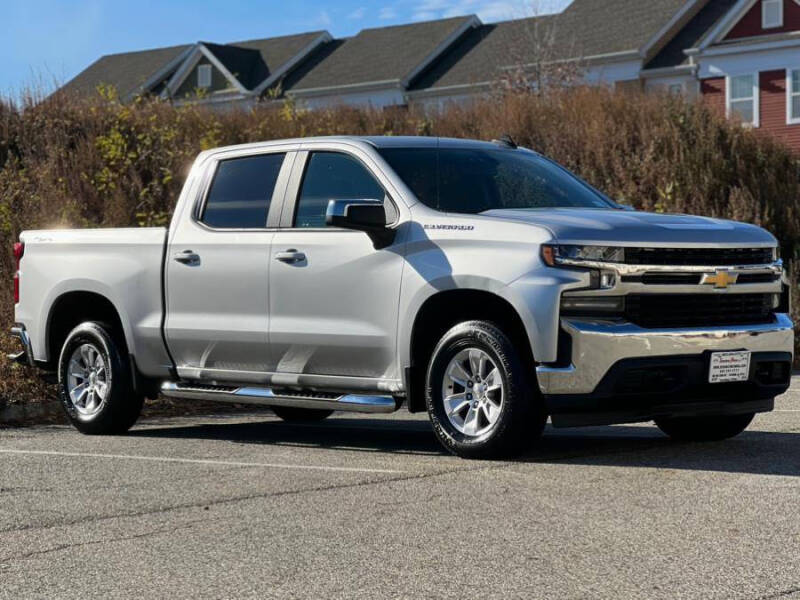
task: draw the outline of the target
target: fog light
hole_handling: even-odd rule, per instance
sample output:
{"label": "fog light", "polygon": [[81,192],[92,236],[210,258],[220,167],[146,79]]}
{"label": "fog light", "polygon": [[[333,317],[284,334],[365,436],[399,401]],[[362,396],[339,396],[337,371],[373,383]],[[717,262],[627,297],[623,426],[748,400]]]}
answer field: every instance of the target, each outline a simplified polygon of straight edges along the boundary
{"label": "fog light", "polygon": [[600,289],[610,289],[616,286],[616,274],[612,272],[603,272],[600,277]]}

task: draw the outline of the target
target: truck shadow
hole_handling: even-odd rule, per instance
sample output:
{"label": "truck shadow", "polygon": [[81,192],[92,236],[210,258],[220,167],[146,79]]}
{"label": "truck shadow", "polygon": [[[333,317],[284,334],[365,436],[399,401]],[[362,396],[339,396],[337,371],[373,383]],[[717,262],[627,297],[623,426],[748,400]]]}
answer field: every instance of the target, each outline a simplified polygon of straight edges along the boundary
{"label": "truck shadow", "polygon": [[[630,425],[559,430],[548,427],[542,440],[533,448],[512,462],[519,464],[570,464],[594,466],[709,471],[750,474],[800,476],[800,434],[752,430],[728,441],[709,443],[684,443],[671,441],[650,425]],[[450,457],[434,437],[430,424],[425,420],[336,418],[319,423],[292,424],[274,420],[227,423],[223,421],[192,426],[164,427],[133,430],[127,435],[133,437],[181,439],[215,439],[240,444],[298,447],[364,452],[438,456]]]}

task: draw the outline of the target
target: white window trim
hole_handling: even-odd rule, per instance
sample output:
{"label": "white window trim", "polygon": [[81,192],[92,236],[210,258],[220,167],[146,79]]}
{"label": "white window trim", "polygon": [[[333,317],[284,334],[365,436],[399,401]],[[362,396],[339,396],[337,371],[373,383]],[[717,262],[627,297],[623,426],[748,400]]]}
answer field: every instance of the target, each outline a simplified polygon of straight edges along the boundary
{"label": "white window trim", "polygon": [[800,73],[800,67],[793,69],[789,67],[786,71],[787,78],[786,83],[787,109],[786,113],[787,117],[787,125],[796,125],[800,124],[800,114],[792,118],[792,101],[794,97],[800,97],[800,92],[793,93],[792,84],[792,76],[795,72]]}
{"label": "white window trim", "polygon": [[[212,83],[212,65],[208,64],[202,64],[197,66],[197,84],[198,88],[203,89],[207,89],[211,87]],[[204,86],[203,79],[207,79],[208,84]]]}
{"label": "white window trim", "polygon": [[[730,75],[726,75],[725,82],[726,110],[726,117],[731,119],[731,92],[732,90],[731,79],[737,77],[747,75],[751,75],[754,81],[753,90],[753,114],[754,118],[752,123],[742,123],[743,126],[756,128],[760,127],[760,76],[759,72],[746,72],[744,73],[738,73]],[[736,99],[740,101],[745,99]]]}
{"label": "white window trim", "polygon": [[686,93],[685,82],[676,82],[667,85],[667,91],[672,94],[680,95],[684,95]]}
{"label": "white window trim", "polygon": [[[784,23],[784,4],[783,0],[762,0],[762,29],[771,29],[783,27]],[[779,19],[777,23],[769,24],[767,22],[767,7],[771,4],[777,4],[779,11]]]}

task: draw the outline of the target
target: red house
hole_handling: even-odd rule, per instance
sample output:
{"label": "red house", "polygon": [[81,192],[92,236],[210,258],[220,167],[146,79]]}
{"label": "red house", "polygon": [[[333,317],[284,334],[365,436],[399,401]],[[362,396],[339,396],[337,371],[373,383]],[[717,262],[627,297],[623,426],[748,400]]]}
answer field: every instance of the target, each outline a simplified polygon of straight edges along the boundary
{"label": "red house", "polygon": [[661,81],[669,85],[680,82],[689,94],[698,93],[707,101],[731,118],[739,119],[747,126],[757,128],[775,136],[800,152],[800,0],[711,0],[706,2],[687,2],[695,5],[674,37],[641,72],[648,88]]}

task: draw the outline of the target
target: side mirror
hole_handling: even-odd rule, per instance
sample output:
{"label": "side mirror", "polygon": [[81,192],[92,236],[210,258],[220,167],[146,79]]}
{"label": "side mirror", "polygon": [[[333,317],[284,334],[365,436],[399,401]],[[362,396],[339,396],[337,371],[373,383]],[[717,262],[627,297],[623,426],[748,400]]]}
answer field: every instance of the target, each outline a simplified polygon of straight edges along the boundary
{"label": "side mirror", "polygon": [[329,200],[326,212],[326,225],[366,232],[373,242],[374,247],[378,249],[388,246],[393,242],[395,232],[387,227],[386,210],[382,201],[372,200],[356,199],[352,200]]}

